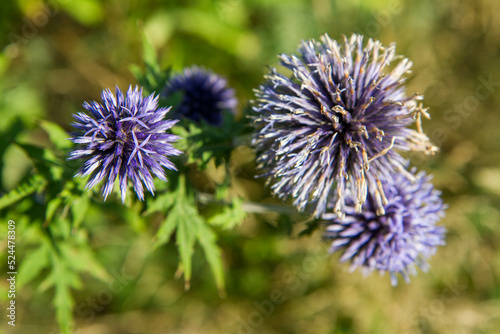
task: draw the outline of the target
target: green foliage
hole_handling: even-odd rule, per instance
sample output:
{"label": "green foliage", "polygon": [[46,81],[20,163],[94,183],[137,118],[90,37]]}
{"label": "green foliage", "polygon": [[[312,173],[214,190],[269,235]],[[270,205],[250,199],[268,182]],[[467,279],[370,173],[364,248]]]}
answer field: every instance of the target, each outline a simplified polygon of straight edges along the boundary
{"label": "green foliage", "polygon": [[144,70],[139,66],[134,64],[130,65],[130,70],[137,79],[138,83],[145,91],[145,93],[150,94],[155,93],[160,94],[164,87],[170,76],[170,70],[163,70],[159,63],[155,48],[154,48],[141,26],[142,45],[142,49],[144,65]]}
{"label": "green foliage", "polygon": [[[49,233],[51,238],[50,242],[45,241],[41,243],[40,248],[36,251],[27,256],[26,260],[29,265],[38,261],[49,261],[48,265],[49,271],[41,283],[38,288],[40,292],[53,288],[54,290],[54,306],[56,310],[56,316],[62,333],[70,333],[73,326],[73,311],[74,301],[71,290],[82,288],[81,274],[88,273],[98,279],[105,281],[109,280],[109,275],[93,254],[93,252],[88,243],[88,239],[79,232],[75,235],[67,236],[63,239],[58,239],[65,233],[58,229],[62,225],[68,226],[69,222],[58,219],[57,227],[50,227]],[[21,282],[27,283],[40,273],[41,269],[40,264],[33,269],[28,269],[19,272],[19,278]]]}
{"label": "green foliage", "polygon": [[41,127],[49,136],[51,143],[53,143],[56,148],[60,150],[64,150],[68,149],[72,147],[72,143],[68,139],[70,136],[58,125],[52,122],[45,120],[39,120],[38,122]]}
{"label": "green foliage", "polygon": [[27,254],[24,258],[19,268],[18,273],[18,279],[19,289],[26,285],[39,276],[42,272],[42,270],[48,268],[51,253],[50,246],[43,238],[41,243],[40,241],[39,247]]}
{"label": "green foliage", "polygon": [[220,212],[213,215],[208,219],[209,224],[222,227],[224,229],[229,229],[233,228],[239,224],[247,217],[247,213],[243,210],[243,203],[242,199],[234,196],[230,204],[231,205],[224,205],[222,210]]}
{"label": "green foliage", "polygon": [[72,271],[70,267],[57,256],[57,254],[51,253],[51,271],[49,275],[40,285],[40,290],[42,291],[51,287],[55,287],[55,293],[53,302],[56,310],[56,315],[60,328],[63,333],[69,333],[73,325],[72,310],[74,303],[74,301],[71,295],[71,288],[77,289],[81,287],[81,282],[77,275]]}
{"label": "green foliage", "polygon": [[177,188],[172,193],[167,196],[158,197],[153,204],[153,207],[160,208],[155,202],[164,202],[162,209],[166,209],[166,217],[159,229],[155,237],[154,249],[158,248],[168,242],[175,230],[175,235],[176,243],[180,257],[179,270],[183,272],[185,281],[185,288],[189,290],[192,271],[192,260],[195,243],[199,242],[204,252],[209,265],[212,271],[217,287],[222,295],[224,288],[224,279],[222,259],[220,250],[216,243],[216,235],[208,225],[204,218],[199,212],[195,202],[195,198],[192,189],[187,188],[186,181],[183,175],[180,175]]}
{"label": "green foliage", "polygon": [[[78,179],[73,178],[75,171],[66,163],[64,158],[72,144],[67,140],[68,136],[57,124],[44,120],[38,123],[47,133],[52,143],[52,148],[45,148],[17,141],[17,145],[24,151],[34,166],[34,173],[21,185],[0,198],[0,210],[12,208],[17,221],[28,221],[30,225],[17,224],[17,233],[21,237],[24,256],[20,262],[18,280],[20,288],[34,281],[41,281],[38,286],[38,292],[53,291],[53,305],[56,311],[56,318],[62,333],[70,333],[73,326],[73,311],[74,301],[71,290],[82,288],[81,275],[87,273],[103,282],[109,280],[109,275],[97,259],[84,231],[77,229],[84,220],[91,203],[88,191],[84,191],[84,184]],[[22,209],[27,202],[32,208],[38,205],[29,197],[36,193],[42,196],[43,204],[41,208],[26,210]]]}
{"label": "green foliage", "polygon": [[306,227],[300,233],[301,237],[302,236],[310,235],[319,228],[319,220],[313,218],[305,223]]}
{"label": "green foliage", "polygon": [[172,127],[172,132],[182,138],[178,143],[178,147],[182,150],[187,158],[187,162],[195,164],[199,170],[203,170],[207,168],[209,162],[213,159],[217,167],[229,161],[230,155],[235,146],[235,139],[242,131],[245,125],[243,121],[237,121],[232,113],[228,112],[224,112],[223,117],[223,123],[219,126],[214,126],[202,121],[199,124],[186,119],[182,120],[179,126]]}
{"label": "green foliage", "polygon": [[96,0],[81,0],[77,1],[63,1],[59,2],[63,5],[64,10],[77,20],[83,24],[88,25],[95,25],[99,23],[103,20],[104,16],[104,10],[103,5],[100,1]]}
{"label": "green foliage", "polygon": [[44,189],[46,184],[46,180],[41,176],[36,174],[29,178],[29,180],[24,183],[20,185],[15,189],[4,195],[0,199],[0,210],[14,204],[20,200],[36,192]]}
{"label": "green foliage", "polygon": [[80,225],[83,221],[91,205],[91,201],[89,195],[84,192],[81,196],[77,197],[70,201],[70,205],[73,218],[72,224],[74,228],[78,229]]}

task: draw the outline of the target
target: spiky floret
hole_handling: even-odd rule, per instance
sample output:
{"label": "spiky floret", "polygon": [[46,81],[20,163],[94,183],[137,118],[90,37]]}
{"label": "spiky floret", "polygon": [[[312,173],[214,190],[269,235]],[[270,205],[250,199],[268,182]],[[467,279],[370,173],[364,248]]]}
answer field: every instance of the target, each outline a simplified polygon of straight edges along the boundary
{"label": "spiky floret", "polygon": [[401,274],[406,282],[409,282],[409,274],[416,275],[415,265],[419,266],[423,271],[427,271],[428,265],[425,259],[434,254],[438,245],[444,245],[445,228],[435,224],[444,216],[445,207],[440,197],[440,192],[434,189],[429,177],[420,171],[413,182],[401,174],[395,174],[393,180],[382,183],[382,187],[387,198],[387,202],[384,206],[385,214],[377,215],[377,200],[370,193],[361,213],[356,212],[356,197],[348,191],[346,198],[345,217],[340,217],[334,213],[326,213],[322,215],[326,228],[325,237],[332,240],[331,252],[342,251],[340,262],[350,261],[352,271],[360,266],[365,274],[378,269],[381,273],[389,271],[392,285],[397,285],[397,273]]}
{"label": "spiky floret", "polygon": [[[294,203],[301,211],[311,202],[316,201],[315,216],[322,215],[331,196],[336,197],[335,213],[343,213],[345,188],[351,188],[355,197],[356,207],[359,212],[368,193],[373,194],[378,213],[382,215],[386,199],[380,183],[396,172],[405,173],[406,162],[395,149],[406,151],[411,150],[433,153],[436,149],[421,129],[421,115],[428,117],[427,111],[416,103],[423,98],[417,94],[406,96],[403,75],[408,72],[412,64],[408,59],[397,56],[395,52],[395,43],[384,49],[379,41],[370,40],[363,47],[363,36],[355,35],[339,44],[325,34],[318,41],[303,41],[298,50],[299,56],[283,54],[279,56],[280,64],[294,73],[290,78],[273,69],[266,77],[267,81],[256,92],[257,99],[253,108],[259,115],[253,120],[258,130],[252,142],[259,152],[257,160],[259,168],[264,170],[263,176],[267,177],[274,193],[281,198],[294,197]],[[417,130],[407,129],[417,119]],[[399,60],[395,66],[389,66],[394,60]]]}
{"label": "spiky floret", "polygon": [[237,106],[237,101],[234,90],[227,87],[227,81],[213,72],[195,66],[184,69],[182,73],[172,77],[168,82],[163,94],[166,98],[178,92],[182,94],[182,99],[179,104],[174,106],[175,116],[185,117],[196,122],[203,120],[208,123],[214,125],[220,125],[222,121],[222,113],[226,110],[234,113]]}
{"label": "spiky floret", "polygon": [[84,102],[83,107],[90,113],[79,112],[73,116],[77,121],[71,124],[77,131],[70,140],[80,146],[70,154],[69,159],[85,158],[85,162],[76,176],[86,176],[90,175],[87,188],[91,188],[103,180],[102,192],[105,200],[112,191],[115,180],[119,178],[122,203],[125,201],[128,181],[130,180],[138,197],[144,199],[144,184],[147,190],[154,194],[153,174],[162,180],[166,181],[164,168],[176,170],[175,166],[167,157],[183,153],[173,147],[171,143],[175,142],[179,137],[165,132],[175,124],[178,120],[163,120],[170,108],[158,108],[158,98],[152,94],[144,98],[142,89],[130,86],[125,97],[120,89],[116,86],[116,96],[107,88],[101,94],[102,104],[95,101],[90,103]]}

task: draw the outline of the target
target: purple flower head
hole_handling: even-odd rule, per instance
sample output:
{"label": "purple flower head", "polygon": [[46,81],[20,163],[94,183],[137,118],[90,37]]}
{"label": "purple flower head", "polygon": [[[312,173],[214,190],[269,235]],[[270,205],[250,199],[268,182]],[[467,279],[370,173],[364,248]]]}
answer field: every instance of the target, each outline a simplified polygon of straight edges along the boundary
{"label": "purple flower head", "polygon": [[387,198],[387,202],[384,206],[385,214],[377,215],[377,199],[369,193],[361,213],[356,212],[356,198],[350,191],[346,195],[345,217],[340,217],[334,213],[326,213],[321,216],[327,225],[325,237],[333,240],[330,251],[342,251],[340,262],[351,261],[353,270],[360,266],[365,274],[377,270],[390,273],[392,286],[397,284],[396,274],[400,273],[407,283],[409,280],[409,274],[416,275],[415,263],[425,272],[429,264],[424,260],[434,254],[438,245],[444,245],[445,228],[435,224],[444,216],[445,207],[440,197],[440,192],[434,189],[425,173],[419,172],[412,181],[402,174],[396,174],[393,181],[383,183],[382,187]]}
{"label": "purple flower head", "polygon": [[[252,142],[259,152],[257,162],[273,191],[280,198],[293,197],[295,206],[302,210],[311,202],[316,202],[315,216],[319,217],[324,212],[331,197],[336,199],[334,211],[342,214],[345,200],[344,195],[347,188],[352,189],[358,213],[369,192],[376,195],[376,209],[383,215],[385,197],[380,184],[394,172],[405,173],[406,161],[394,149],[421,151],[432,153],[436,150],[421,129],[421,115],[428,116],[427,112],[416,103],[423,98],[418,94],[406,96],[403,75],[408,72],[412,64],[408,59],[396,56],[394,44],[383,48],[379,41],[370,40],[363,47],[363,36],[355,35],[339,44],[325,34],[319,41],[304,41],[298,49],[299,55],[279,55],[280,64],[294,73],[290,78],[273,69],[266,77],[267,81],[256,92],[257,99],[253,110],[259,114],[253,119],[258,130]],[[406,128],[417,120],[417,131]],[[390,63],[399,60],[395,65]]]}
{"label": "purple flower head", "polygon": [[175,76],[170,79],[163,94],[167,98],[172,95],[179,92],[182,94],[182,101],[176,106],[174,106],[175,116],[185,117],[196,122],[203,120],[212,125],[220,125],[222,122],[222,115],[223,111],[227,110],[234,113],[237,103],[233,89],[228,88],[226,80],[215,74],[202,68],[193,65],[192,67],[184,69],[183,73]]}
{"label": "purple flower head", "polygon": [[173,147],[171,143],[179,139],[176,135],[167,134],[166,130],[173,126],[178,120],[163,120],[170,108],[158,108],[158,98],[153,94],[144,98],[142,89],[130,86],[125,97],[120,89],[116,86],[116,96],[107,88],[101,94],[102,104],[94,101],[90,103],[84,102],[83,106],[90,114],[79,112],[73,116],[77,121],[71,124],[77,131],[70,140],[80,147],[71,153],[69,159],[85,158],[85,162],[77,176],[90,176],[87,188],[89,189],[104,180],[102,191],[105,200],[111,192],[115,181],[119,177],[122,203],[125,201],[128,180],[130,180],[139,198],[144,199],[143,183],[148,191],[154,194],[153,174],[162,180],[166,181],[164,167],[176,171],[175,165],[167,158],[183,153]]}

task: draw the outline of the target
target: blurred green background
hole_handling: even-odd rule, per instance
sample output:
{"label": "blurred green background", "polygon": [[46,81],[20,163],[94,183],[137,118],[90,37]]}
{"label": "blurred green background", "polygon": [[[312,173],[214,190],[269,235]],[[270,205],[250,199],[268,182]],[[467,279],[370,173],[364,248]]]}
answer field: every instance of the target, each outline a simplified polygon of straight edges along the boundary
{"label": "blurred green background", "polygon": [[[0,142],[2,190],[11,190],[32,167],[19,149],[6,143],[18,117],[26,128],[19,136],[43,146],[47,139],[34,120],[49,119],[68,129],[72,113],[81,109],[82,101],[98,99],[101,89],[117,85],[123,89],[136,82],[129,69],[132,64],[142,65],[141,32],[142,28],[158,52],[162,66],[177,69],[194,64],[203,65],[225,76],[237,91],[243,114],[254,89],[262,81],[267,66],[276,66],[278,53],[295,51],[301,39],[317,38],[325,32],[337,39],[354,32],[381,40],[384,45],[397,41],[397,51],[414,62],[407,91],[422,93],[433,120],[424,122],[424,129],[442,151],[434,157],[412,156],[413,164],[434,174],[434,183],[449,206],[446,217],[441,223],[448,228],[447,242],[430,261],[430,273],[421,273],[409,283],[391,287],[388,277],[375,274],[367,278],[339,263],[337,254],[328,258],[319,231],[308,237],[296,238],[296,231],[285,230],[276,215],[251,215],[237,230],[220,232],[219,243],[223,251],[227,285],[225,299],[219,296],[208,267],[198,251],[195,257],[191,291],[185,291],[183,280],[174,278],[178,259],[172,243],[148,257],[148,247],[158,223],[139,219],[133,227],[124,222],[126,217],[118,205],[103,212],[95,206],[83,223],[93,250],[115,281],[110,285],[85,276],[82,289],[74,292],[76,333],[453,333],[499,333],[500,322],[500,130],[500,2],[493,0],[397,0],[383,1],[275,0],[102,1],[96,0],[13,0],[0,2]],[[18,292],[18,324],[12,333],[58,333],[50,291],[39,292],[35,281]],[[260,180],[253,180],[253,152],[243,145],[232,156],[235,192],[250,201],[276,203]],[[5,317],[1,320],[0,331],[9,332]],[[30,249],[17,248],[20,259]],[[1,279],[2,291],[7,282]]]}

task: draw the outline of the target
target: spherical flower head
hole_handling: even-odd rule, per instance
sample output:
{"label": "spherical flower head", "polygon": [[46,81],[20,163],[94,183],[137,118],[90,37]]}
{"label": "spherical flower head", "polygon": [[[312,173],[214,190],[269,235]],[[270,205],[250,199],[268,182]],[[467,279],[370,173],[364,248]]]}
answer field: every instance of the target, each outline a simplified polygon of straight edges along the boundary
{"label": "spherical flower head", "polygon": [[[302,42],[297,55],[279,55],[281,65],[292,71],[293,75],[288,77],[272,69],[266,77],[267,81],[256,92],[257,98],[252,109],[259,114],[253,121],[258,130],[252,142],[259,152],[257,162],[273,191],[280,198],[294,197],[294,204],[302,211],[309,203],[316,202],[315,213],[316,218],[325,212],[327,203],[333,195],[336,199],[335,212],[343,212],[345,188],[352,188],[359,213],[369,191],[377,196],[377,209],[383,214],[384,195],[379,183],[397,171],[404,172],[407,163],[395,149],[406,151],[411,150],[433,153],[435,149],[421,129],[421,115],[428,116],[427,111],[416,104],[422,97],[417,94],[406,97],[403,75],[408,72],[412,64],[408,59],[396,56],[394,43],[384,49],[380,42],[370,39],[363,47],[363,36],[355,35],[339,44],[325,34],[318,42],[311,40]],[[417,119],[417,130],[407,129]]]}
{"label": "spherical flower head", "polygon": [[192,120],[198,122],[202,120],[212,125],[219,126],[222,122],[222,115],[225,110],[235,113],[235,109],[237,105],[234,90],[227,87],[227,81],[219,76],[211,72],[196,66],[184,69],[183,73],[172,77],[167,84],[166,88],[163,93],[167,98],[176,93],[182,93],[182,100],[178,105],[174,106],[175,116],[184,117]]}
{"label": "spherical flower head", "polygon": [[154,195],[153,175],[167,182],[164,168],[176,170],[175,165],[167,158],[183,153],[173,147],[171,143],[175,142],[179,137],[165,132],[175,124],[178,120],[163,120],[170,108],[158,108],[158,98],[153,94],[144,98],[142,89],[130,86],[125,97],[120,89],[116,86],[116,96],[107,88],[101,94],[102,104],[95,101],[90,103],[84,102],[83,106],[89,113],[79,112],[73,116],[77,121],[71,124],[77,131],[70,140],[80,147],[71,153],[69,159],[75,159],[82,158],[86,160],[77,176],[86,176],[90,175],[87,188],[92,188],[99,182],[104,181],[102,192],[105,200],[113,189],[115,179],[119,179],[122,203],[125,201],[128,181],[131,182],[138,197],[144,200],[144,187]]}
{"label": "spherical flower head", "polygon": [[325,237],[333,240],[330,251],[342,251],[340,262],[350,261],[352,271],[360,266],[365,274],[377,270],[390,273],[392,286],[397,284],[397,273],[401,274],[407,283],[409,280],[409,274],[416,275],[415,265],[419,266],[423,271],[427,271],[428,265],[425,259],[434,254],[438,245],[444,245],[445,228],[435,224],[444,216],[445,207],[440,197],[440,192],[434,189],[425,173],[419,172],[413,181],[400,174],[395,175],[393,181],[381,184],[388,200],[384,206],[385,212],[382,216],[377,214],[377,201],[370,193],[361,213],[356,212],[356,198],[349,191],[346,197],[345,217],[340,217],[332,212],[321,215],[327,225]]}

